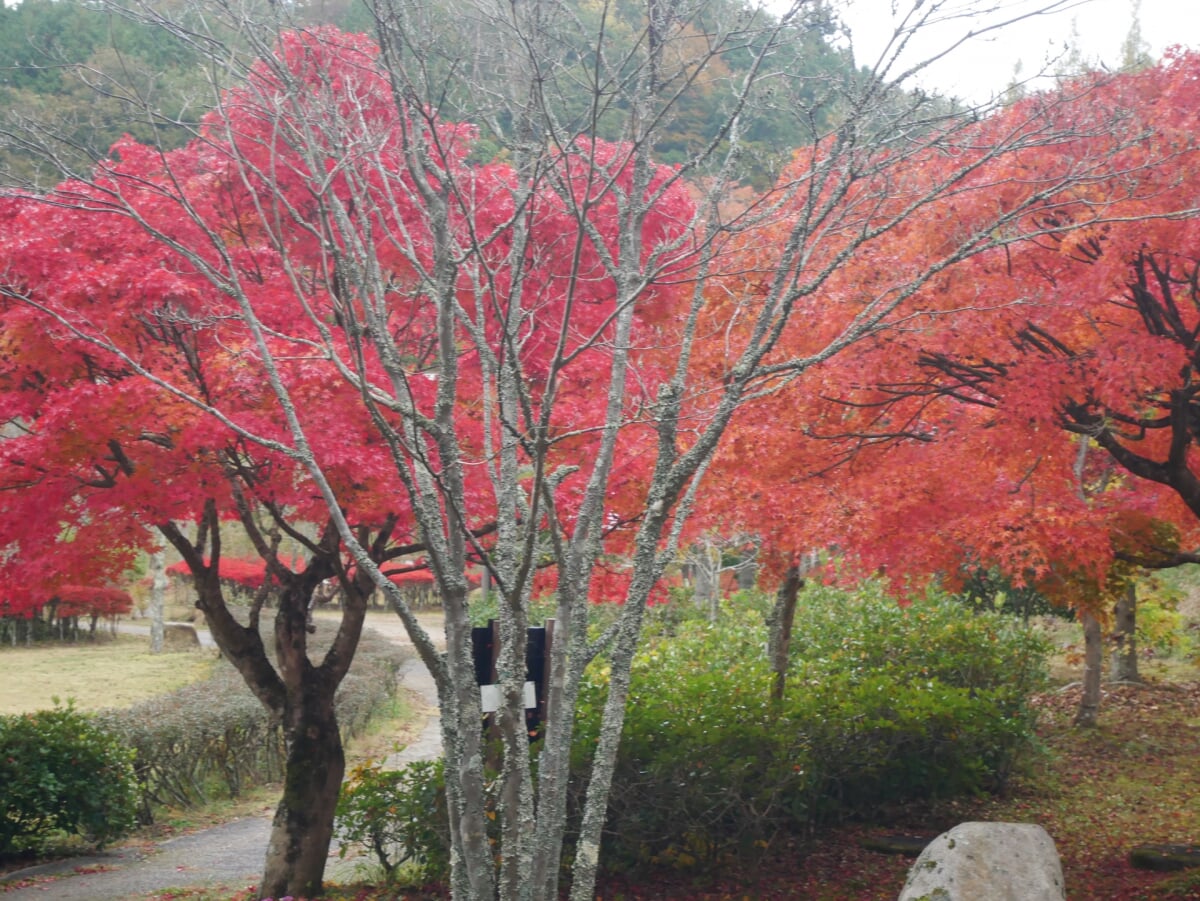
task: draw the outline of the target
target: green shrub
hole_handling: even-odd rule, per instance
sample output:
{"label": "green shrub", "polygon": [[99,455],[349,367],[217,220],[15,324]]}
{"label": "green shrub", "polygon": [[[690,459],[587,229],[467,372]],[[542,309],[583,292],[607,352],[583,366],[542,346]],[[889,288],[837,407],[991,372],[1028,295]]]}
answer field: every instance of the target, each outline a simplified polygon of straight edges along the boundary
{"label": "green shrub", "polygon": [[[962,604],[936,594],[904,609],[873,584],[854,594],[817,586],[803,592],[797,611],[791,673],[782,705],[772,705],[760,603],[725,608],[717,624],[678,614],[637,656],[606,828],[607,863],[669,862],[681,865],[715,861],[765,843],[780,829],[810,828],[823,820],[870,811],[883,803],[927,796],[978,792],[1002,786],[1018,753],[1029,744],[1035,719],[1028,699],[1044,680],[1044,646],[1010,616],[965,613]],[[608,673],[602,666],[589,670],[581,699],[575,758],[582,769],[596,740]]]}
{"label": "green shrub", "polygon": [[1047,596],[1032,586],[1015,584],[1013,580],[997,569],[972,568],[966,572],[962,589],[957,595],[957,599],[973,610],[985,610],[1019,616],[1027,621],[1034,616],[1049,616],[1069,620],[1074,620],[1074,612],[1066,607],[1052,603]]}
{"label": "green shrub", "polygon": [[416,870],[411,874],[419,880],[443,880],[449,875],[450,846],[443,763],[439,761],[413,761],[397,770],[385,770],[378,764],[368,764],[355,768],[343,788],[337,807],[336,829],[343,843],[340,853],[344,856],[348,845],[359,845],[373,853],[390,881],[394,881],[398,869],[405,863]]}
{"label": "green shrub", "polygon": [[92,718],[68,706],[27,714],[0,718],[0,854],[37,848],[52,832],[79,834],[99,847],[125,834],[134,826],[137,792],[130,750]]}
{"label": "green shrub", "polygon": [[895,602],[880,583],[868,582],[854,592],[818,585],[807,586],[798,603],[793,632],[792,658],[825,673],[844,672],[852,679],[885,672],[902,682],[930,677],[952,686],[976,689],[1010,689],[1018,705],[1044,682],[1046,646],[1042,639],[1011,616],[985,611],[967,615],[958,601],[936,590],[904,607]]}
{"label": "green shrub", "polygon": [[1136,637],[1139,650],[1153,652],[1164,657],[1181,653],[1183,657],[1189,656],[1190,644],[1188,632],[1184,627],[1185,617],[1178,611],[1178,599],[1164,592],[1149,592],[1138,597],[1136,612]]}
{"label": "green shrub", "polygon": [[[764,635],[760,619],[751,615],[739,620],[723,619],[718,626],[676,615],[664,637],[650,641],[636,659],[618,762],[611,792],[604,848],[624,861],[671,859],[683,864],[720,855],[732,837],[753,842],[784,818],[782,798],[803,774],[781,750],[769,701],[770,680],[762,650]],[[589,763],[598,732],[609,677],[607,666],[589,670],[578,708],[575,760],[580,769]]]}

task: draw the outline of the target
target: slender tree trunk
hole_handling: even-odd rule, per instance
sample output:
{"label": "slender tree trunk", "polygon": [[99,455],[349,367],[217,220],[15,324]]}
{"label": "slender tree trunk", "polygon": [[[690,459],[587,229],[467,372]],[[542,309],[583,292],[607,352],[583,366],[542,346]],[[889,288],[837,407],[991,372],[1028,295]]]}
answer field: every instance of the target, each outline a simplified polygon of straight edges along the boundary
{"label": "slender tree trunk", "polygon": [[311,898],[321,894],[324,871],[332,838],[334,812],[345,770],[345,760],[333,702],[333,686],[311,686],[298,697],[289,699],[285,730],[287,753],[283,794],[274,817],[259,897],[279,899],[287,896]]}
{"label": "slender tree trunk", "polygon": [[1131,581],[1126,591],[1117,602],[1114,610],[1113,651],[1110,675],[1113,682],[1141,682],[1138,665],[1136,637],[1136,612],[1137,596],[1136,585]]}
{"label": "slender tree trunk", "polygon": [[758,566],[754,559],[750,558],[742,561],[735,568],[735,572],[737,583],[738,590],[750,590],[755,587],[757,580],[757,574]]}
{"label": "slender tree trunk", "polygon": [[714,562],[714,549],[705,545],[698,545],[693,548],[692,557],[694,564],[694,603],[699,607],[707,608],[710,620],[715,620],[719,596],[719,558]]}
{"label": "slender tree trunk", "polygon": [[771,698],[778,703],[783,699],[788,671],[789,653],[795,612],[799,591],[803,584],[798,565],[792,565],[786,572],[783,582],[777,592],[776,601],[769,624],[768,655],[774,678]]}
{"label": "slender tree trunk", "polygon": [[151,653],[161,653],[163,649],[165,596],[167,585],[165,554],[161,547],[150,555],[150,569],[152,578],[149,608]]}
{"label": "slender tree trunk", "polygon": [[1090,614],[1085,612],[1080,615],[1084,630],[1085,658],[1083,681],[1083,691],[1079,707],[1074,722],[1077,726],[1092,727],[1096,726],[1101,697],[1101,690],[1103,671],[1103,637],[1100,622]]}

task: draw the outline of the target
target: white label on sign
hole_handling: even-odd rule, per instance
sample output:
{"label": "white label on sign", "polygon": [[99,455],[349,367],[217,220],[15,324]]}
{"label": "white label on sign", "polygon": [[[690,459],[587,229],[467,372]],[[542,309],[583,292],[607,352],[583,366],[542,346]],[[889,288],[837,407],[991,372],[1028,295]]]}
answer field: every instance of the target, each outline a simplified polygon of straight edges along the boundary
{"label": "white label on sign", "polygon": [[[497,711],[500,707],[501,695],[500,686],[496,684],[480,685],[482,712],[489,713]],[[531,709],[537,707],[535,682],[527,681],[524,685],[524,704],[526,708]]]}

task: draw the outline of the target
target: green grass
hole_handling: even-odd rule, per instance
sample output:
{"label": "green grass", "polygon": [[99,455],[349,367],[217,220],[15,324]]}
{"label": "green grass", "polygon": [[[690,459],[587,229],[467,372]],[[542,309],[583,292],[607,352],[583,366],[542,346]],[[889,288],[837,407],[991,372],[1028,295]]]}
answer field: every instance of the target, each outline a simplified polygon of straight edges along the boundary
{"label": "green grass", "polygon": [[77,708],[84,710],[126,706],[208,677],[218,657],[211,651],[176,652],[154,655],[148,651],[148,637],[118,636],[77,643],[0,648],[0,715],[9,715],[54,707],[54,698],[64,701],[73,699]]}

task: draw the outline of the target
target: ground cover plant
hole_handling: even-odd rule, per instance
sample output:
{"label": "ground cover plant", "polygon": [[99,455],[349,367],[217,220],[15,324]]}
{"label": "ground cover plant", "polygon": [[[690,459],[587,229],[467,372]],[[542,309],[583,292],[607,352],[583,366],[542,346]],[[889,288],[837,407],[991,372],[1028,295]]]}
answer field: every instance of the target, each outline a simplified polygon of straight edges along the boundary
{"label": "ground cover plant", "polygon": [[610,874],[597,896],[605,901],[672,899],[682,901],[724,901],[743,898],[819,901],[895,901],[912,860],[866,850],[859,842],[882,835],[903,834],[930,838],[957,823],[976,820],[1041,823],[1054,838],[1063,863],[1068,898],[1074,901],[1157,901],[1200,897],[1200,875],[1156,873],[1131,867],[1130,847],[1143,842],[1195,844],[1200,833],[1200,811],[1194,802],[1200,790],[1200,676],[1193,665],[1172,668],[1173,679],[1153,679],[1142,685],[1107,686],[1096,728],[1082,729],[1072,725],[1081,690],[1079,684],[1056,685],[1033,698],[1038,717],[1036,739],[1041,749],[1013,773],[1001,794],[935,799],[921,798],[882,806],[868,816],[821,830],[810,837],[786,836],[769,843],[752,861],[733,861],[707,877],[672,865],[632,876]]}
{"label": "ground cover plant", "polygon": [[[765,654],[767,595],[745,593],[723,607],[715,621],[704,608],[683,600],[654,610],[647,628],[652,636],[634,662],[630,711],[613,781],[601,864],[608,870],[637,873],[661,863],[701,871],[759,856],[771,843],[891,804],[999,790],[1032,740],[1035,714],[1030,698],[1044,683],[1046,645],[1017,619],[999,614],[966,614],[959,600],[934,592],[904,608],[878,583],[868,583],[853,592],[814,586],[802,594],[801,641],[795,642],[793,673],[783,699],[775,699]],[[392,878],[400,861],[411,858],[418,866],[404,875],[445,879],[448,841],[439,769],[425,764],[393,773],[366,766],[355,773],[339,807],[340,831],[375,855]],[[586,768],[596,743],[609,668],[598,664],[589,671],[580,703],[575,765]],[[599,610],[597,630],[611,617]]]}
{"label": "ground cover plant", "polygon": [[[1014,764],[1031,745],[1035,715],[1029,699],[1045,682],[1045,644],[1010,616],[966,615],[956,599],[934,592],[904,608],[878,584],[868,582],[852,592],[811,585],[801,596],[791,672],[783,699],[772,698],[773,675],[762,651],[768,634],[760,614],[770,599],[743,594],[712,623],[702,611],[673,625],[668,634],[651,640],[635,662],[630,708],[612,791],[605,848],[609,868],[663,862],[689,867],[755,856],[777,838],[919,798],[956,796],[1002,789]],[[579,752],[596,739],[595,710],[590,692],[581,706]],[[602,686],[608,674],[597,668],[590,678]]]}
{"label": "ground cover plant", "polygon": [[[134,810],[144,826],[171,809],[190,808],[238,797],[281,777],[283,751],[280,731],[232,668],[211,651],[149,655],[144,639],[120,638],[91,643],[0,650],[0,701],[14,709],[0,708],[0,713],[30,713],[33,719],[0,719],[0,736],[18,743],[24,752],[8,754],[6,809],[34,796],[29,793],[53,760],[61,758],[84,761],[66,770],[96,801],[71,803],[49,817],[38,814],[4,820],[14,829],[0,850],[24,850],[10,845],[25,831],[44,849],[47,835],[79,830],[92,840],[107,840],[128,827],[126,814]],[[388,706],[394,694],[401,651],[384,637],[368,630],[360,654],[337,695],[339,721],[346,737],[362,735],[374,713]],[[40,752],[33,738],[17,742],[21,723],[34,730],[30,735],[95,737],[93,732],[122,753],[123,766],[131,766],[128,785],[114,779],[111,793],[91,790],[97,773],[88,766],[110,766],[71,747],[48,746]],[[132,792],[128,810],[112,816],[112,830],[103,829],[94,810],[110,810],[125,788]],[[329,646],[337,625],[319,622],[313,642],[313,654]],[[75,784],[57,771],[50,781],[68,788]],[[70,709],[58,707],[57,691],[69,699]]]}
{"label": "ground cover plant", "polygon": [[[1069,901],[1171,901],[1200,898],[1200,877],[1135,870],[1128,862],[1129,847],[1140,842],[1192,843],[1200,833],[1200,812],[1194,803],[1200,787],[1200,681],[1158,681],[1139,686],[1108,686],[1096,729],[1078,729],[1071,724],[1080,689],[1057,686],[1036,696],[1040,717],[1037,733],[1043,751],[1012,777],[1003,795],[915,801],[889,806],[872,818],[825,827],[811,836],[786,836],[769,842],[751,859],[733,860],[712,871],[681,867],[675,862],[629,874],[604,874],[597,887],[596,901],[878,901],[896,901],[912,859],[865,850],[860,841],[887,833],[932,836],[958,823],[978,819],[1041,823],[1052,834],[1063,863]],[[442,901],[449,893],[436,885],[399,890],[381,883],[330,886],[325,897],[331,901]],[[249,901],[253,891],[236,885],[225,890],[176,890],[153,901]]]}

